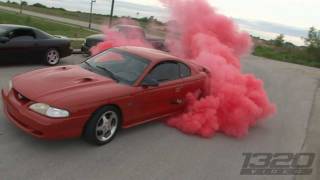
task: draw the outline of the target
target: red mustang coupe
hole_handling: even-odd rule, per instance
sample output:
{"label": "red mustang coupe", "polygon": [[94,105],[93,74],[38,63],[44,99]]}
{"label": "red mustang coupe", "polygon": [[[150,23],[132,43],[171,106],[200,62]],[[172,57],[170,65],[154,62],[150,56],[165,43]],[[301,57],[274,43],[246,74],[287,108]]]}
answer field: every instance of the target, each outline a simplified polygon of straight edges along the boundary
{"label": "red mustang coupe", "polygon": [[147,122],[167,117],[183,111],[186,105],[185,98],[188,93],[199,93],[199,98],[207,93],[206,82],[209,72],[204,68],[191,62],[182,60],[178,58],[157,50],[135,47],[120,47],[107,50],[91,58],[79,65],[56,67],[37,70],[14,77],[8,88],[2,90],[4,110],[8,118],[17,126],[26,132],[40,138],[49,139],[59,139],[83,136],[89,142],[100,145],[110,142],[116,134],[119,128],[127,128]]}

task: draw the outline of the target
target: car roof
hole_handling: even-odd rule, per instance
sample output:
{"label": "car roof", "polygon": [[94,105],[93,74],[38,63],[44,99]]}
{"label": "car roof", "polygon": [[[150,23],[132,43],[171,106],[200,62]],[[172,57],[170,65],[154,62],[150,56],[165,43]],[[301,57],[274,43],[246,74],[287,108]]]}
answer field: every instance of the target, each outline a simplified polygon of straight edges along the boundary
{"label": "car roof", "polygon": [[22,28],[34,29],[34,28],[27,26],[20,25],[8,24],[0,24],[0,27],[7,29],[11,29]]}
{"label": "car roof", "polygon": [[183,61],[183,60],[170,54],[163,51],[158,50],[154,49],[141,47],[131,46],[123,46],[122,47],[118,47],[114,48],[117,49],[133,54],[149,60],[153,62],[167,61],[168,60]]}
{"label": "car roof", "polygon": [[100,39],[104,39],[106,35],[104,34],[94,34],[89,36],[86,38]]}

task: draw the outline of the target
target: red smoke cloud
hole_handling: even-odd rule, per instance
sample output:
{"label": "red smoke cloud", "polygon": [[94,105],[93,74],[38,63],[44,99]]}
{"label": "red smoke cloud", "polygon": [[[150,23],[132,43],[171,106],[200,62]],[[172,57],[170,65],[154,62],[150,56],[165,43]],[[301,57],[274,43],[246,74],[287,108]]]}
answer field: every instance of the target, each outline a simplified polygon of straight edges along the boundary
{"label": "red smoke cloud", "polygon": [[[269,100],[266,93],[263,88],[263,82],[252,75],[242,73],[239,57],[250,50],[251,46],[251,39],[247,33],[240,32],[237,26],[233,23],[231,19],[219,14],[210,6],[206,0],[160,0],[171,12],[171,22],[168,28],[169,31],[166,40],[166,44],[171,53],[179,57],[191,60],[206,67],[211,73],[211,78],[207,81],[210,91],[207,97],[197,100],[194,95],[190,94],[187,96],[188,106],[184,114],[166,120],[167,124],[180,130],[185,133],[199,135],[203,137],[211,137],[217,132],[222,132],[228,135],[239,137],[243,137],[248,133],[248,129],[257,123],[257,121],[266,118],[275,112],[275,106]],[[93,49],[93,55],[111,47],[126,45],[132,45],[146,47],[151,47],[148,43],[139,39],[129,39],[122,34],[110,30],[107,27],[104,31],[107,36],[107,40]]]}
{"label": "red smoke cloud", "polygon": [[[105,36],[105,41],[98,44],[90,50],[93,55],[99,54],[98,53],[113,47],[124,46],[137,46],[151,48],[152,46],[151,44],[146,41],[142,35],[138,33],[133,31],[131,32],[126,32],[125,34],[107,26],[104,26],[102,30]],[[121,24],[132,25],[136,26],[139,24],[134,21],[129,19],[125,18],[117,21],[115,24]]]}
{"label": "red smoke cloud", "polygon": [[[179,116],[167,120],[167,124],[180,130],[186,133],[195,134],[205,137],[211,137],[218,131],[237,137],[243,137],[248,133],[248,129],[257,123],[258,120],[268,117],[275,112],[275,106],[271,104],[263,87],[263,82],[255,78],[254,76],[241,73],[239,57],[248,52],[251,47],[251,39],[247,33],[240,32],[237,26],[228,18],[222,15],[216,13],[214,9],[204,0],[161,0],[170,11],[172,21],[169,34],[166,41],[171,53],[175,55],[186,59],[190,59],[204,66],[211,72],[210,85],[210,95],[198,101],[192,94],[188,96],[189,105],[185,113]],[[178,38],[176,34],[180,34]]]}

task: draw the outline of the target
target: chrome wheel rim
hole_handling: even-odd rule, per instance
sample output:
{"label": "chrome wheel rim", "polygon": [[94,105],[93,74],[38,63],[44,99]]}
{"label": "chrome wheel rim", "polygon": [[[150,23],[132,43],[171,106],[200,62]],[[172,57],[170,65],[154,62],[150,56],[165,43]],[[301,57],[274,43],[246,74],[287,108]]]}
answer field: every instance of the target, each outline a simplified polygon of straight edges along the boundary
{"label": "chrome wheel rim", "polygon": [[59,52],[57,50],[53,49],[51,50],[49,50],[47,54],[47,61],[50,65],[54,65],[58,63],[60,58],[59,56]]}
{"label": "chrome wheel rim", "polygon": [[116,113],[112,111],[108,111],[104,113],[99,119],[96,126],[96,136],[98,140],[103,141],[107,141],[115,134],[118,124],[118,117]]}

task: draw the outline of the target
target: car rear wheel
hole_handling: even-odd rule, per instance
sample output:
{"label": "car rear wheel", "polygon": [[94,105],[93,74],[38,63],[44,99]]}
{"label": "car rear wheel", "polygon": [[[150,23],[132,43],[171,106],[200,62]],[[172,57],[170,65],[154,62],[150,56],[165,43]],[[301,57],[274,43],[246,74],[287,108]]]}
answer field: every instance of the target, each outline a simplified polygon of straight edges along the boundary
{"label": "car rear wheel", "polygon": [[116,107],[112,106],[107,106],[100,109],[94,113],[92,117],[88,122],[85,128],[84,133],[84,138],[90,143],[98,145],[103,145],[108,143],[112,141],[121,125],[121,118],[119,110]]}
{"label": "car rear wheel", "polygon": [[52,66],[57,65],[60,61],[60,54],[58,50],[54,48],[51,48],[50,50],[49,48],[45,56],[45,63],[48,65]]}

